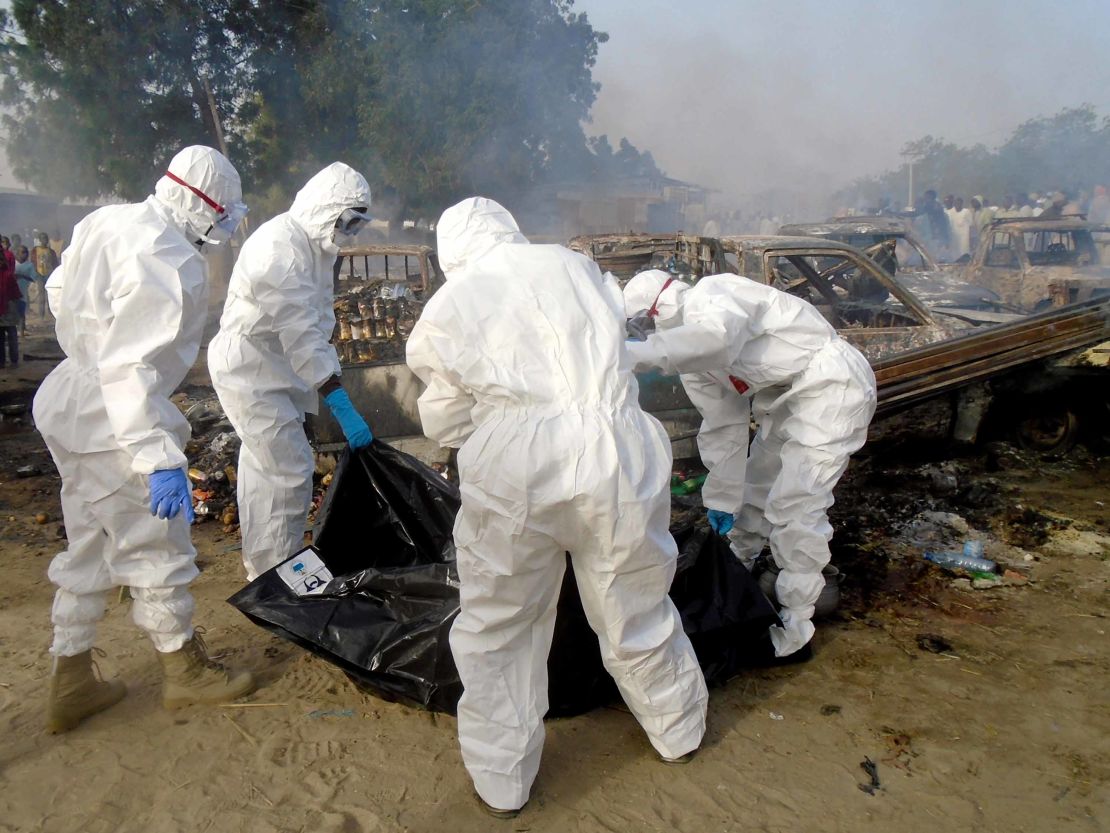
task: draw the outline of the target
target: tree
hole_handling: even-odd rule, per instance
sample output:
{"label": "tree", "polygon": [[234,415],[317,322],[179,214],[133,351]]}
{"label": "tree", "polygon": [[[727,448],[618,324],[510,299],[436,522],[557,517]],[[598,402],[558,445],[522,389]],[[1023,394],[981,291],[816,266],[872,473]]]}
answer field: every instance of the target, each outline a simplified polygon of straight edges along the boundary
{"label": "tree", "polygon": [[9,156],[18,175],[43,190],[63,195],[136,197],[145,193],[169,156],[184,143],[218,143],[205,83],[209,85],[256,218],[284,210],[297,187],[322,166],[339,158],[366,174],[377,193],[395,194],[397,211],[433,212],[463,196],[480,193],[511,203],[559,179],[660,175],[652,159],[623,140],[615,154],[605,138],[592,148],[583,128],[599,88],[591,76],[599,45],[608,38],[573,9],[573,0],[281,0],[14,0],[13,17],[23,35],[5,38],[2,101],[15,110],[7,119]]}
{"label": "tree", "polygon": [[238,110],[258,80],[259,69],[255,61],[263,45],[280,50],[289,40],[309,2],[256,4],[250,0],[13,0],[11,15],[22,35],[8,34],[2,42],[3,72],[0,101],[10,109],[4,120],[9,158],[18,177],[47,192],[63,196],[95,197],[110,194],[132,199],[145,194],[170,157],[183,145],[199,142],[219,147],[214,108],[225,122],[233,148]]}
{"label": "tree", "polygon": [[[312,158],[316,161],[339,155],[400,195],[402,204],[414,210],[444,205],[466,194],[480,193],[509,201],[557,172],[591,164],[583,128],[598,88],[591,78],[598,47],[608,37],[592,29],[585,15],[572,13],[572,0],[413,0],[404,3],[361,0],[339,0],[323,7],[303,34],[321,47],[303,50],[278,87],[262,90],[259,110],[304,112],[313,129],[296,150],[286,141],[277,158],[257,152],[259,169],[275,170],[284,158]],[[255,133],[251,140],[264,139],[266,133]]]}
{"label": "tree", "polygon": [[[914,178],[918,195],[927,189],[969,197],[980,194],[997,201],[1007,194],[1014,195],[1065,189],[1074,195],[1096,183],[1110,183],[1110,118],[1100,118],[1091,104],[1064,110],[1054,116],[1034,118],[1020,125],[1003,145],[992,151],[981,144],[966,148],[929,136],[905,145],[903,155],[914,158]],[[897,169],[859,180],[833,197],[841,204],[874,206],[881,197],[904,194],[908,175],[907,164]]]}

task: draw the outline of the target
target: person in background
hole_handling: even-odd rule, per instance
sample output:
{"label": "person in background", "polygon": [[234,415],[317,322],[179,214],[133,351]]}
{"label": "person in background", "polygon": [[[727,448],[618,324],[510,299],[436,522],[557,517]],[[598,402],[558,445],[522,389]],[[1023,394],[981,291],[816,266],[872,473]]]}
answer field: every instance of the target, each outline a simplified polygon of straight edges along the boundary
{"label": "person in background", "polygon": [[953,207],[947,212],[952,232],[952,242],[950,250],[952,258],[957,261],[968,256],[971,250],[971,236],[973,220],[972,210],[965,207],[963,198],[959,197],[955,199]]}
{"label": "person in background", "polygon": [[305,522],[311,504],[314,455],[303,426],[307,413],[318,413],[321,398],[331,411],[353,450],[365,447],[373,440],[372,432],[341,384],[339,359],[331,340],[334,328],[333,268],[339,252],[369,220],[370,189],[365,177],[347,165],[336,161],[313,176],[297,194],[289,210],[262,224],[244,243],[231,276],[219,331],[208,347],[208,363],[213,386],[227,415],[242,441],[239,458],[237,492],[242,538],[242,558],[249,582],[303,548]]}
{"label": "person in background", "polygon": [[26,334],[26,313],[31,289],[38,277],[37,272],[29,257],[29,252],[26,246],[21,245],[16,252],[16,278],[20,288],[21,296],[19,303],[21,333]]}
{"label": "person in background", "polygon": [[462,502],[454,528],[462,606],[449,639],[464,690],[457,710],[461,755],[485,810],[500,818],[515,816],[528,799],[540,764],[548,699],[547,663],[567,551],[570,555],[585,614],[598,639],[604,665],[659,756],[667,763],[685,763],[700,745],[705,729],[707,695],[704,677],[668,592],[677,568],[677,547],[669,532],[671,451],[663,426],[641,409],[625,351],[625,322],[619,287],[592,261],[559,245],[531,245],[507,210],[492,200],[474,196],[446,210],[437,225],[438,254],[448,281],[427,304],[407,343],[407,364],[427,387],[418,401],[423,433],[443,446],[457,449]]}
{"label": "person in background", "polygon": [[59,264],[59,256],[50,245],[46,234],[41,231],[35,241],[36,245],[32,248],[31,257],[39,278],[36,285],[37,293],[34,303],[40,318],[46,318],[46,295],[45,286],[47,281]]}
{"label": "person in background", "polygon": [[106,592],[117,585],[131,588],[133,621],[150,636],[163,671],[162,705],[166,708],[227,702],[251,692],[255,684],[250,672],[228,669],[212,659],[192,621],[195,603],[188,587],[198,573],[189,531],[194,512],[184,450],[190,434],[189,423],[170,398],[196,360],[207,316],[207,263],[200,250],[206,244],[225,244],[246,212],[238,173],[225,156],[208,147],[190,146],[177,153],[145,202],[100,207],[75,226],[73,241],[47,285],[59,345],[67,357],[45,379],[34,398],[33,417],[62,478],[61,497],[67,543],[49,564],[48,577],[57,588],[52,609],[54,632],[46,721],[48,733],[65,732],[126,696],[123,682],[99,679],[92,656],[97,624],[106,612]]}
{"label": "person in background", "polygon": [[1110,224],[1110,196],[1108,196],[1106,186],[1102,185],[1095,185],[1094,192],[1088,211],[1088,221],[1094,224],[1103,225]]}
{"label": "person in background", "polygon": [[933,247],[939,255],[947,252],[951,237],[949,224],[944,207],[937,199],[937,191],[930,189],[919,199],[915,207],[915,213],[925,218],[926,226],[923,230],[931,242]]}
{"label": "person in background", "polygon": [[1064,210],[1069,201],[1067,195],[1062,191],[1054,191],[1047,201],[1047,205],[1040,215],[1040,219],[1061,219],[1064,215]]}
{"label": "person in background", "polygon": [[20,318],[19,303],[22,297],[14,269],[5,268],[0,275],[0,368],[4,368],[9,362],[13,369],[17,367],[20,359],[19,346],[19,329]]}
{"label": "person in background", "polygon": [[995,209],[990,206],[986,198],[981,195],[975,195],[971,201],[972,220],[971,229],[971,244],[970,248],[972,252],[976,251],[980,240],[987,231],[995,215]]}
{"label": "person in background", "polygon": [[15,268],[16,264],[14,251],[12,249],[9,237],[5,236],[0,236],[0,251],[2,251],[3,259],[4,263],[2,268],[14,275]]}

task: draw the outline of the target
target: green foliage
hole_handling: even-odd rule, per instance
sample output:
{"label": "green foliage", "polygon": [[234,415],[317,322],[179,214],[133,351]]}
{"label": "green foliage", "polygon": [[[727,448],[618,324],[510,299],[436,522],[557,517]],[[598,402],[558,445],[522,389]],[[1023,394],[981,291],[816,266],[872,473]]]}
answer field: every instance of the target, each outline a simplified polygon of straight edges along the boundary
{"label": "green foliage", "polygon": [[[942,195],[951,193],[969,198],[979,193],[997,202],[1004,196],[1062,189],[1074,194],[1097,183],[1110,183],[1110,117],[1100,118],[1091,104],[1064,110],[1054,116],[1034,118],[1019,126],[1003,145],[992,151],[982,145],[963,147],[928,136],[904,146],[903,155],[914,158],[915,197],[930,188]],[[860,180],[834,197],[841,204],[874,205],[884,196],[893,196],[895,205],[901,205],[906,196],[908,173],[907,164],[898,169]]]}
{"label": "green foliage", "polygon": [[204,83],[208,79],[217,108],[228,119],[229,141],[234,144],[237,108],[258,77],[253,60],[263,44],[274,45],[288,39],[301,12],[289,4],[266,4],[266,15],[250,0],[85,0],[13,0],[11,16],[22,35],[8,34],[2,45],[0,101],[10,109],[3,120],[8,134],[8,152],[17,176],[52,194],[93,197],[110,193],[132,198],[144,195],[170,156],[186,143],[218,144]]}
{"label": "green foliage", "polygon": [[23,35],[5,38],[2,98],[14,114],[6,118],[9,154],[18,175],[43,190],[57,194],[142,196],[168,157],[184,143],[217,144],[203,84],[208,78],[226,131],[231,157],[241,172],[257,218],[281,209],[310,174],[337,158],[366,173],[377,193],[392,196],[396,212],[434,210],[474,192],[509,201],[554,179],[660,174],[652,159],[623,140],[615,154],[604,136],[591,143],[582,131],[598,89],[591,76],[599,45],[608,39],[566,0],[222,0],[14,0],[13,17]]}

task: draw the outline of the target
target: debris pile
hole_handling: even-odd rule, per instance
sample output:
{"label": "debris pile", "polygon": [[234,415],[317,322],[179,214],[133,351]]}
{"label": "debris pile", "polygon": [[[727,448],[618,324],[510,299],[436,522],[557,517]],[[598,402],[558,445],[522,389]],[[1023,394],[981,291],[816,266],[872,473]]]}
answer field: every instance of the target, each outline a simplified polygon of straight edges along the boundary
{"label": "debris pile", "polygon": [[345,365],[381,361],[403,361],[406,341],[421,313],[423,306],[420,290],[405,282],[389,283],[381,281],[358,283],[334,301],[336,324],[333,339],[341,363]]}

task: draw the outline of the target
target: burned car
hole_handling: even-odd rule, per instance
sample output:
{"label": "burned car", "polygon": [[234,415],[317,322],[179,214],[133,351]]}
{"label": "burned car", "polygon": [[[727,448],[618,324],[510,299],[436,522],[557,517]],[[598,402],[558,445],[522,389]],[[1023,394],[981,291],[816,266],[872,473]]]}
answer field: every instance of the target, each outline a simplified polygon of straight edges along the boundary
{"label": "burned car", "polygon": [[688,279],[735,271],[730,265],[720,239],[679,233],[658,234],[646,233],[628,233],[624,234],[602,234],[577,236],[569,241],[568,247],[595,260],[604,271],[609,271],[622,281],[627,279],[643,269],[658,268]]}
{"label": "burned car", "polygon": [[967,278],[956,264],[938,264],[909,221],[894,217],[866,216],[839,218],[820,223],[787,225],[780,228],[779,234],[809,236],[838,241],[857,247],[914,294],[927,306],[944,310],[975,310],[981,313],[1000,313],[997,317],[979,315],[979,323],[1001,323],[1011,319],[1012,314],[1023,312],[1019,308],[1006,304],[996,292]]}
{"label": "burned car", "polygon": [[[933,379],[918,384],[903,358],[977,332],[998,333],[999,343],[1009,344],[1006,326],[994,329],[991,313],[932,308],[855,248],[829,240],[769,236],[712,238],[675,234],[588,235],[571,240],[570,247],[589,256],[622,280],[647,267],[662,267],[691,282],[707,274],[739,273],[810,300],[877,368],[896,363],[887,384],[907,387],[906,405],[939,391]],[[416,403],[423,387],[404,362],[404,343],[424,303],[445,279],[430,247],[375,246],[343,251],[336,274],[336,344],[342,358],[344,385],[379,437],[428,462],[445,462],[446,452],[423,437]],[[693,436],[700,421],[675,377],[657,377],[640,385],[640,404],[659,418],[676,442],[676,458],[697,454],[692,442],[680,438]],[[981,382],[964,368],[978,365],[996,350],[988,340],[962,344],[949,359],[954,385]],[[343,434],[325,408],[308,420],[318,450],[338,450],[345,445]],[[1043,341],[1062,326],[1056,322],[1019,336],[1028,351],[1044,358]],[[961,421],[957,412],[981,407],[982,398],[966,397],[941,403],[951,412],[939,420],[948,428]],[[1097,343],[1087,331],[1064,345],[1069,348]],[[1004,369],[1018,367],[1024,359],[1020,356]],[[1038,403],[1056,398],[1039,396]]]}
{"label": "burned car", "polygon": [[[342,249],[334,271],[334,306],[336,321],[333,338],[343,371],[344,385],[378,435],[385,437],[416,436],[422,432],[414,404],[420,392],[419,382],[405,365],[405,343],[428,298],[446,281],[434,251],[430,246],[379,244]],[[318,446],[339,446],[344,442],[341,429],[325,407],[318,415],[310,415],[308,425]]]}
{"label": "burned car", "polygon": [[[1031,316],[927,306],[921,298],[853,247],[815,238],[742,236],[721,238],[717,247],[702,249],[703,258],[683,259],[689,243],[657,235],[609,235],[573,239],[571,247],[594,256],[601,266],[625,280],[643,268],[672,261],[686,270],[677,273],[690,283],[710,272],[735,272],[810,300],[846,339],[867,356],[879,378],[879,417],[871,435],[877,439],[917,438],[926,433],[963,442],[975,442],[983,428],[1000,433],[1013,432],[1027,449],[1058,454],[1076,442],[1084,422],[1089,430],[1099,422],[1088,417],[1108,407],[1090,393],[1104,389],[1090,384],[1092,377],[1104,384],[1106,370],[1093,367],[1088,356],[1105,349],[1110,327],[1104,304],[1082,305],[1050,315]],[[676,377],[641,381],[641,402],[653,413],[676,419],[681,410],[691,408]]]}
{"label": "burned car", "polygon": [[[983,323],[983,315],[973,310],[951,309],[938,314],[860,251],[848,245],[816,238],[771,236],[736,236],[717,239],[670,235],[631,235],[585,235],[570,240],[570,247],[593,258],[603,268],[623,281],[645,268],[664,268],[692,283],[708,274],[735,273],[802,297],[814,304],[823,315],[871,360],[952,337],[974,323]],[[996,316],[986,315],[987,322],[996,324]]]}
{"label": "burned car", "polygon": [[879,216],[851,216],[830,219],[820,223],[785,224],[778,231],[778,235],[814,237],[833,240],[851,245],[863,250],[892,274],[922,271],[938,271],[942,268],[916,233],[909,221],[897,217]]}
{"label": "burned car", "polygon": [[1016,218],[996,220],[982,233],[978,247],[963,274],[965,280],[992,290],[1006,303],[1031,312],[1110,295],[1110,264],[1104,264],[1095,236],[1110,233],[1110,227],[1095,225],[1077,217],[1060,219]]}

